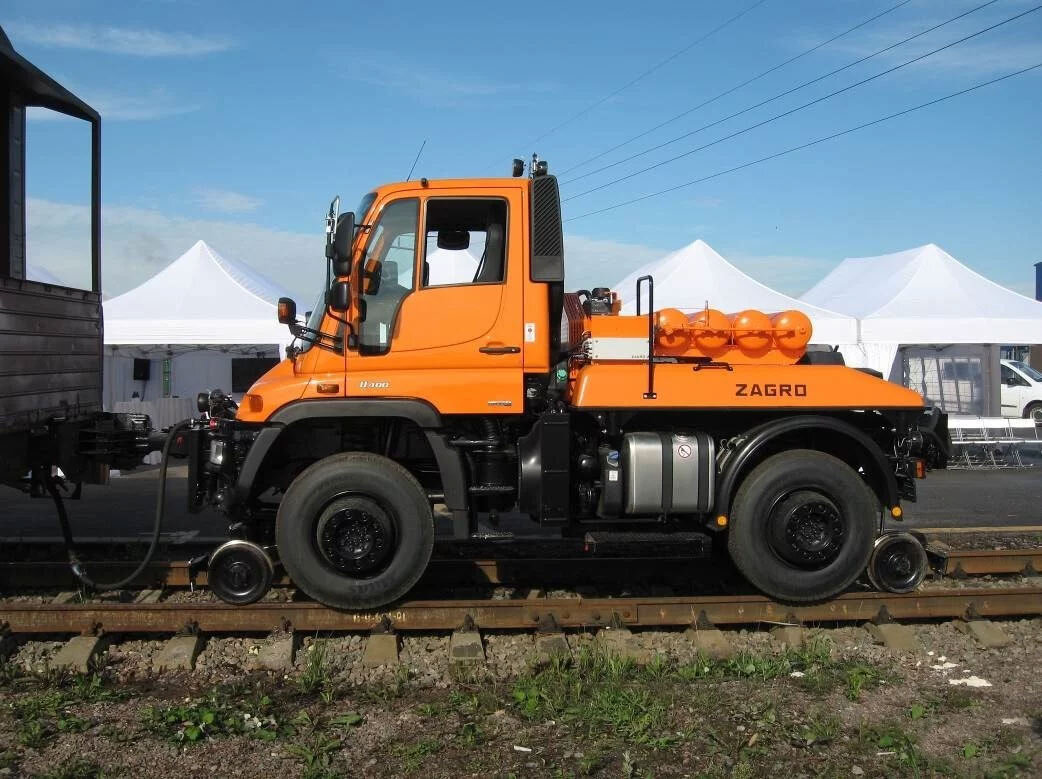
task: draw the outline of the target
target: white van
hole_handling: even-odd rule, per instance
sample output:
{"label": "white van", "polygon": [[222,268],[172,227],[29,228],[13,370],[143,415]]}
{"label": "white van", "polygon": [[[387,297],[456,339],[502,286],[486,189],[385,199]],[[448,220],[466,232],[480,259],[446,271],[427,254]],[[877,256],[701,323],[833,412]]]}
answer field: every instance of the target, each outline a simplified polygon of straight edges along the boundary
{"label": "white van", "polygon": [[1001,407],[1003,416],[1012,416],[1030,418],[1037,424],[1042,424],[1042,373],[1023,362],[1003,359],[1001,363]]}

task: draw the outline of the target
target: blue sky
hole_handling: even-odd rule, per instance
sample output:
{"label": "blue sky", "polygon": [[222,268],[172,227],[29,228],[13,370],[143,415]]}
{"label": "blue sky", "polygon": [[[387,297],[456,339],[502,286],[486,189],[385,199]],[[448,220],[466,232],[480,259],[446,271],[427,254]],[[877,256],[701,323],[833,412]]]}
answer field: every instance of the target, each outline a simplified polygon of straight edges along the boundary
{"label": "blue sky", "polygon": [[[321,216],[333,193],[352,203],[374,185],[404,178],[423,139],[428,140],[416,176],[507,175],[512,157],[540,153],[558,173],[894,5],[898,0],[767,0],[746,15],[534,145],[531,141],[687,46],[754,0],[650,3],[594,2],[531,2],[520,16],[491,11],[487,2],[375,3],[95,2],[8,0],[0,20],[17,49],[103,112],[105,290],[110,296],[135,286],[202,237],[224,254],[251,263],[297,295],[311,300],[321,277]],[[1023,293],[1033,290],[1033,263],[1042,259],[1042,148],[1042,74],[1040,70],[853,135],[663,196],[566,224],[570,286],[614,283],[635,266],[699,237],[766,284],[799,295],[844,257],[873,255],[935,242],[980,272]],[[823,103],[617,185],[566,203],[566,218],[688,181],[1041,62],[1042,15],[1040,11]],[[87,135],[77,123],[32,118],[29,130],[30,258],[70,281],[81,272],[85,230]],[[869,25],[598,161],[609,162],[723,117],[979,5],[984,0],[913,0]],[[627,164],[563,187],[565,197],[763,120],[1033,7],[1034,1],[1001,0],[965,18],[812,86]]]}

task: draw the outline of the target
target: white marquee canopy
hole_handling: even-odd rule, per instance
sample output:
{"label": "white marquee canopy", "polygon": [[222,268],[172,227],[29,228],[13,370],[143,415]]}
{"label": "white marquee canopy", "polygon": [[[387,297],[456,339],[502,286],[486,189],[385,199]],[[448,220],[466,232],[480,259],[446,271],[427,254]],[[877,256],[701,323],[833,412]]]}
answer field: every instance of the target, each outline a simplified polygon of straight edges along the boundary
{"label": "white marquee canopy", "polygon": [[[655,284],[655,309],[674,308],[687,312],[694,312],[708,306],[730,314],[746,309],[757,309],[770,313],[791,309],[801,310],[810,317],[813,327],[812,343],[833,345],[855,342],[857,338],[857,323],[853,317],[806,303],[765,286],[731,264],[701,239],[643,266],[630,274],[613,287],[623,299],[625,313],[633,314],[636,309],[635,302],[636,280],[643,275],[653,275]],[[641,303],[646,308],[646,296]],[[641,293],[647,295],[646,285]]]}
{"label": "white marquee canopy", "polygon": [[999,285],[968,268],[933,243],[912,249],[882,256],[846,259],[801,298],[807,303],[839,311],[857,318],[860,324],[860,341],[864,343],[925,344],[1042,344],[1042,304]]}
{"label": "white marquee canopy", "polygon": [[[104,394],[106,409],[133,399],[156,401],[166,395],[194,398],[197,392],[218,387],[226,391],[233,390],[233,359],[247,357],[278,358],[292,338],[286,327],[277,323],[277,300],[287,292],[243,263],[223,257],[203,241],[198,241],[186,252],[140,286],[103,303],[105,354]],[[134,379],[134,360],[150,360],[149,379]],[[163,376],[163,359],[169,359],[169,375]]]}
{"label": "white marquee canopy", "polygon": [[278,298],[287,294],[282,288],[243,263],[225,258],[200,239],[176,260],[138,287],[104,302],[105,343],[123,345],[283,344],[291,340],[286,327],[277,323],[276,306]]}

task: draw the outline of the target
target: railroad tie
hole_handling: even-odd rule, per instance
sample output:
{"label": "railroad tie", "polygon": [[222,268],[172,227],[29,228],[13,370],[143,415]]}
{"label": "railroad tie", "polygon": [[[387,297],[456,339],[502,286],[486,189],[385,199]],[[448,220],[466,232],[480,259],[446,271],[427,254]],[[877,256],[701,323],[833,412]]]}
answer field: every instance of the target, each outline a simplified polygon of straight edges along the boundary
{"label": "railroad tie", "polygon": [[922,652],[923,648],[913,627],[892,622],[884,622],[880,623],[868,622],[864,627],[872,638],[878,643],[893,651],[915,653]]}
{"label": "railroad tie", "polygon": [[470,614],[464,619],[462,626],[453,632],[450,637],[449,652],[450,663],[471,664],[477,664],[486,662],[485,651],[481,636]]}
{"label": "railroad tie", "polygon": [[96,667],[99,655],[106,649],[108,642],[108,637],[101,635],[80,635],[72,638],[61,647],[48,664],[49,668],[57,670],[68,670],[78,673],[86,673]]}
{"label": "railroad tie", "polygon": [[282,673],[291,671],[294,667],[296,653],[299,647],[299,637],[294,631],[280,631],[267,642],[259,646],[251,664],[254,669]]}
{"label": "railroad tie", "polygon": [[203,638],[197,633],[190,633],[185,635],[178,635],[168,640],[153,661],[153,668],[154,672],[169,671],[189,671],[194,670],[197,657],[202,648]]}
{"label": "railroad tie", "polygon": [[980,619],[976,620],[958,620],[954,622],[955,627],[962,632],[973,637],[983,648],[1003,648],[1012,643],[1012,638],[996,624],[989,620]]}

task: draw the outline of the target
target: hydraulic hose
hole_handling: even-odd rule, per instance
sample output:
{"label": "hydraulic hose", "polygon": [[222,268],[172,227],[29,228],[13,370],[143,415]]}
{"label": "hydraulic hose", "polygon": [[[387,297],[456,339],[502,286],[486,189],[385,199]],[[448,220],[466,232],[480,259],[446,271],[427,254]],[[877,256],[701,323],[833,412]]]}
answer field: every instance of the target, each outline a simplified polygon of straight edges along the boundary
{"label": "hydraulic hose", "polygon": [[151,541],[144,558],[133,572],[124,578],[114,582],[101,583],[93,581],[85,571],[77,553],[63,499],[59,493],[53,479],[49,477],[45,479],[45,485],[55,504],[57,511],[69,563],[73,574],[88,589],[99,592],[121,589],[135,580],[150,565],[158,548],[165,514],[165,497],[169,454],[176,435],[190,425],[192,421],[187,419],[177,423],[170,428],[163,446],[160,467],[159,483]]}

